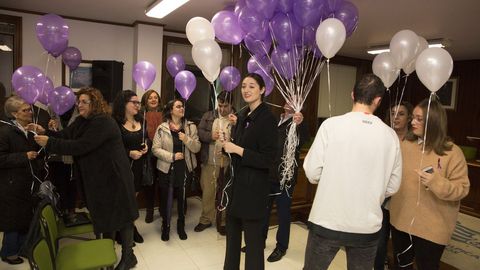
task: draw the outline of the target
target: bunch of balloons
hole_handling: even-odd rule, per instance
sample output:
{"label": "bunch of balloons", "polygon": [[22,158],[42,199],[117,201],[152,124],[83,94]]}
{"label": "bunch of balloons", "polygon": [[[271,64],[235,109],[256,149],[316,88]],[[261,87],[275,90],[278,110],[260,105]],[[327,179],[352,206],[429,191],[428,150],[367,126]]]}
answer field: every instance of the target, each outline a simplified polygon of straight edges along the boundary
{"label": "bunch of balloons", "polygon": [[174,77],[174,82],[175,88],[185,100],[188,100],[191,95],[196,87],[196,78],[193,73],[185,69],[185,62],[183,58],[180,54],[175,53],[170,55],[167,59],[166,64],[167,70],[172,77]]}
{"label": "bunch of balloons", "polygon": [[416,70],[417,75],[422,83],[433,93],[439,90],[446,82],[449,79],[453,69],[453,61],[449,53],[445,50],[441,48],[428,48],[428,43],[423,37],[419,36],[414,32],[410,30],[401,30],[394,35],[390,42],[390,52],[385,52],[376,56],[373,62],[372,67],[374,74],[380,77],[386,88],[390,87],[398,77],[401,69],[407,76]]}

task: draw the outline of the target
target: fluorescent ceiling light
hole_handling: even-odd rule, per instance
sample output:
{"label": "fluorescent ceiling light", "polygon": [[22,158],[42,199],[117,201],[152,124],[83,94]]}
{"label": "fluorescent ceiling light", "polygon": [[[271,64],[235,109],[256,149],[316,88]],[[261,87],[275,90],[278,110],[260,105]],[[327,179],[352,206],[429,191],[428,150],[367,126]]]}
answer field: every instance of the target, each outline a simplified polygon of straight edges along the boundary
{"label": "fluorescent ceiling light", "polygon": [[0,45],[0,49],[1,51],[5,51],[9,52],[13,50],[8,46],[6,45]]}
{"label": "fluorescent ceiling light", "polygon": [[148,17],[160,18],[160,19],[166,16],[175,10],[189,1],[190,0],[161,0],[154,2],[152,5],[147,8],[146,12],[145,12]]}
{"label": "fluorescent ceiling light", "polygon": [[[367,53],[374,55],[379,54],[385,52],[389,52],[389,45],[382,45],[378,46],[370,47],[367,51]],[[428,40],[429,46],[429,48],[435,47],[439,48],[443,48],[447,46],[448,45],[448,41],[444,39],[434,39],[432,40]]]}

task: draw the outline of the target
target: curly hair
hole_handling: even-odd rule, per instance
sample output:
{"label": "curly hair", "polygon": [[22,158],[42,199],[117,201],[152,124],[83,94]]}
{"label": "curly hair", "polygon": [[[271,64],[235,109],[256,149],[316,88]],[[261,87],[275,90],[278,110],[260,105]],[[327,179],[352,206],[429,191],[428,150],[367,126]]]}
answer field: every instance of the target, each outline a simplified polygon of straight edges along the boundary
{"label": "curly hair", "polygon": [[91,87],[82,87],[77,93],[76,91],[77,98],[81,96],[82,95],[87,95],[89,98],[91,103],[90,104],[91,109],[90,116],[105,114],[103,115],[109,115],[111,114],[111,110],[109,106],[105,100],[104,100],[103,96],[99,90],[95,88]]}
{"label": "curly hair", "polygon": [[[151,111],[155,111],[160,112],[162,111],[161,107],[162,108],[160,101],[160,95],[155,90],[151,89],[150,89],[143,94],[141,101],[141,105],[142,111],[147,111],[145,112]],[[156,109],[155,110],[151,110],[151,108],[148,108],[148,99],[152,94],[156,94],[158,98],[158,105]]]}

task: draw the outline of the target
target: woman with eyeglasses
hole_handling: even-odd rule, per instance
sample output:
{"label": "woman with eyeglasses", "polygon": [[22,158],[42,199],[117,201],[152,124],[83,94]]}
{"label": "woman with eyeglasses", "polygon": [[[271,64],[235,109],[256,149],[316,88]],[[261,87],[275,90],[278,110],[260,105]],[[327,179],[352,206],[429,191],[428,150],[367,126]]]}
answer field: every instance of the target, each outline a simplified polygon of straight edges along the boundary
{"label": "woman with eyeglasses", "polygon": [[[147,161],[148,155],[149,143],[146,130],[145,131],[143,117],[139,114],[140,106],[140,102],[138,96],[132,90],[125,90],[118,94],[113,103],[112,117],[116,120],[121,132],[126,153],[130,161],[130,167],[133,174],[136,197],[140,191],[142,191],[145,183],[142,183],[142,179],[144,166]],[[140,234],[136,226],[134,226],[134,241],[137,243],[143,243],[144,239]]]}
{"label": "woman with eyeglasses", "polygon": [[172,193],[175,193],[177,200],[177,210],[178,214],[177,225],[177,232],[181,240],[186,240],[187,236],[185,229],[185,186],[188,175],[196,168],[197,164],[195,153],[199,152],[201,145],[197,133],[197,128],[193,122],[188,121],[184,118],[185,110],[185,105],[183,100],[179,99],[174,99],[166,104],[163,112],[164,122],[158,127],[153,141],[152,152],[157,158],[157,168],[159,171],[159,183],[161,190],[161,199],[160,204],[162,219],[162,227],[161,238],[163,242],[169,240],[171,210],[172,204]]}
{"label": "woman with eyeglasses", "polygon": [[233,170],[233,183],[229,190],[229,199],[227,207],[226,230],[227,236],[224,270],[230,270],[239,269],[242,237],[242,230],[244,232],[246,247],[245,270],[259,270],[264,269],[264,250],[265,244],[264,225],[269,198],[270,189],[269,172],[274,169],[274,161],[277,151],[278,134],[277,129],[277,121],[263,100],[265,92],[265,83],[261,76],[251,72],[242,80],[241,91],[243,99],[248,105],[245,110],[239,110],[238,117],[233,114],[229,114],[230,122],[234,125],[232,133],[233,142],[225,142],[223,147],[226,153],[231,154]]}
{"label": "woman with eyeglasses", "polygon": [[416,269],[438,269],[441,256],[455,228],[460,205],[460,200],[468,195],[469,187],[468,170],[464,155],[458,146],[453,143],[447,135],[447,118],[445,110],[438,100],[434,99],[431,101],[427,123],[427,111],[429,100],[427,99],[419,103],[413,110],[412,131],[401,144],[403,163],[402,181],[399,191],[391,197],[390,208],[390,218],[394,256],[394,263],[402,269],[413,269],[413,262],[415,261]]}
{"label": "woman with eyeglasses", "polygon": [[19,264],[23,263],[23,259],[18,256],[20,248],[25,240],[33,214],[34,204],[33,198],[35,190],[33,186],[36,177],[43,180],[43,176],[40,173],[43,167],[43,159],[39,157],[39,148],[33,139],[32,127],[32,112],[31,105],[28,104],[18,96],[12,96],[5,101],[4,109],[7,119],[0,120],[0,231],[3,232],[3,239],[0,252],[1,260],[9,264]]}
{"label": "woman with eyeglasses", "polygon": [[[160,96],[155,90],[151,89],[144,93],[141,100],[141,104],[142,110],[145,116],[146,122],[146,126],[148,137],[152,142],[157,128],[163,121],[163,117],[160,102]],[[145,222],[149,223],[153,222],[154,207],[156,195],[158,188],[158,170],[152,170],[153,176],[153,184],[144,187],[145,198],[146,202],[146,211]],[[152,166],[152,168],[156,168],[157,158],[153,155],[151,155],[150,159]]]}
{"label": "woman with eyeglasses", "polygon": [[59,132],[49,132],[49,136],[35,136],[36,142],[50,153],[73,156],[75,166],[74,170],[83,185],[85,197],[96,235],[102,233],[105,237],[112,238],[116,231],[120,232],[122,243],[122,256],[120,262],[115,269],[122,270],[131,269],[138,263],[133,251],[133,223],[139,216],[136,202],[133,175],[130,169],[130,163],[126,154],[120,130],[114,119],[110,116],[109,108],[98,89],[87,87],[77,92],[77,104],[79,115],[71,125]]}

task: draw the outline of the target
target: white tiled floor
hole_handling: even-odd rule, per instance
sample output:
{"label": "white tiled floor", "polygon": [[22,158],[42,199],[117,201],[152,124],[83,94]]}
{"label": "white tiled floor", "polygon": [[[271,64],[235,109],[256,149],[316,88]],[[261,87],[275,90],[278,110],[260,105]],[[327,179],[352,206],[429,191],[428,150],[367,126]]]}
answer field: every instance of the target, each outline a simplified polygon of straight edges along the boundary
{"label": "white tiled floor", "polygon": [[[152,270],[165,269],[188,270],[222,270],[225,252],[225,237],[218,235],[213,226],[200,233],[194,232],[193,229],[198,222],[201,211],[201,201],[197,198],[188,198],[188,210],[186,224],[186,230],[188,235],[188,239],[183,241],[179,239],[176,230],[176,213],[174,213],[171,226],[170,241],[164,242],[160,240],[161,220],[157,211],[155,211],[154,222],[149,224],[144,223],[145,210],[140,211],[141,216],[136,223],[138,229],[146,241],[141,244],[137,244],[134,250],[138,260],[138,264],[135,270]],[[265,262],[266,269],[285,270],[289,270],[302,269],[307,238],[307,231],[306,226],[300,223],[293,223],[291,229],[290,246],[287,253],[283,259],[274,263]],[[337,255],[329,269],[332,270],[339,270],[346,269],[345,253],[341,250]],[[266,259],[275,247],[275,238],[276,228],[270,229],[265,251],[265,257]],[[30,269],[27,262],[21,265],[13,266],[0,262],[0,270],[23,270]],[[120,246],[116,245],[116,251],[120,259]],[[244,259],[242,255],[241,269],[243,269]],[[72,240],[65,240],[64,242]]]}

